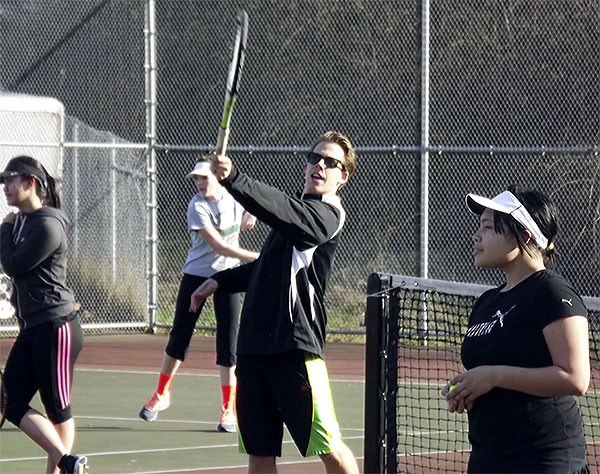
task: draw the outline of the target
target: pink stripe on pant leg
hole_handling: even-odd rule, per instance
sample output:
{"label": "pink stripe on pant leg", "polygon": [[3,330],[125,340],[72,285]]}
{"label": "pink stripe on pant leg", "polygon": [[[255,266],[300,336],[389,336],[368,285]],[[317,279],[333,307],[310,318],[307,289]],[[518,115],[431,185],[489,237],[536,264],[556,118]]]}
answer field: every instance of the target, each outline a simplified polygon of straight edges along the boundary
{"label": "pink stripe on pant leg", "polygon": [[57,381],[61,407],[62,409],[70,405],[71,389],[71,374],[70,357],[72,340],[71,339],[71,328],[70,323],[66,323],[59,328],[58,333],[57,364]]}

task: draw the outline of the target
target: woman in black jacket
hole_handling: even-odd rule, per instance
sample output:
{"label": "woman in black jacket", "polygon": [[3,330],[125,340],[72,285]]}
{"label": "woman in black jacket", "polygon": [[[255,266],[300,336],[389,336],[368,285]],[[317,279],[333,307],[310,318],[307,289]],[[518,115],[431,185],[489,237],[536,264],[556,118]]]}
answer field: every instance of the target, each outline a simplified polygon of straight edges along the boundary
{"label": "woman in black jacket", "polygon": [[[46,472],[82,473],[87,471],[87,458],[70,455],[75,435],[75,427],[71,412],[71,390],[74,364],[82,346],[83,333],[75,310],[73,292],[66,286],[67,218],[60,208],[60,200],[55,181],[38,161],[28,156],[19,156],[10,160],[0,178],[8,205],[17,208],[18,212],[11,212],[5,216],[0,227],[0,262],[4,271],[11,279],[13,288],[11,300],[16,312],[20,330],[6,362],[4,373],[8,404],[6,418],[39,445],[48,455]],[[38,391],[46,412],[47,418],[30,406],[31,399]]]}

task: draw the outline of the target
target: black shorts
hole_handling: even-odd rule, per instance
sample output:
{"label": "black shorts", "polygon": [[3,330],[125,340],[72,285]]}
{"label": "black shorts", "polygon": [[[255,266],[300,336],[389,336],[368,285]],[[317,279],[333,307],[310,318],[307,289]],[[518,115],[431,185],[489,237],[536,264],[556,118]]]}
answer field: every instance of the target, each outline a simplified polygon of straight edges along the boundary
{"label": "black shorts", "polygon": [[[165,351],[168,356],[181,361],[185,360],[197,321],[204,306],[204,301],[199,307],[196,313],[189,313],[190,302],[192,293],[208,278],[184,274],[180,282],[173,325]],[[217,290],[213,298],[217,329],[216,334],[216,364],[225,367],[231,367],[236,365],[236,348],[239,323],[239,316],[241,305],[241,293],[228,293]]]}
{"label": "black shorts", "polygon": [[7,419],[18,427],[26,412],[30,409],[30,402],[38,390],[47,416],[56,425],[71,419],[71,393],[74,365],[83,344],[83,332],[76,314],[21,331],[16,339],[7,359],[4,373],[7,392]]}
{"label": "black shorts", "polygon": [[243,453],[259,456],[281,456],[281,451],[284,422],[302,456],[308,456],[326,454],[339,450],[343,445],[339,428],[334,409],[327,372],[324,361],[316,355],[299,350],[286,353],[266,356],[250,355],[239,355],[236,371],[237,381],[236,407],[239,432],[239,450]]}
{"label": "black shorts", "polygon": [[472,452],[469,459],[467,473],[519,473],[530,472],[550,474],[590,474],[586,458],[586,447],[583,442],[580,446],[565,447],[561,449],[543,449],[533,450],[518,454],[511,453],[504,456],[492,456],[476,452]]}

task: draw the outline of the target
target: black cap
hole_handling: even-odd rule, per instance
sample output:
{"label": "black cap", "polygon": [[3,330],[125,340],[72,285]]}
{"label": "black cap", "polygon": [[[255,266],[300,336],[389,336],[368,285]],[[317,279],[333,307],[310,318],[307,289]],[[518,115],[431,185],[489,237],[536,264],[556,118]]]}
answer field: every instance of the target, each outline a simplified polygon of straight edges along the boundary
{"label": "black cap", "polygon": [[0,183],[4,183],[5,178],[21,175],[31,176],[37,179],[43,187],[45,187],[47,179],[45,171],[35,166],[28,164],[23,161],[23,157],[15,157],[9,161],[4,171],[0,173]]}

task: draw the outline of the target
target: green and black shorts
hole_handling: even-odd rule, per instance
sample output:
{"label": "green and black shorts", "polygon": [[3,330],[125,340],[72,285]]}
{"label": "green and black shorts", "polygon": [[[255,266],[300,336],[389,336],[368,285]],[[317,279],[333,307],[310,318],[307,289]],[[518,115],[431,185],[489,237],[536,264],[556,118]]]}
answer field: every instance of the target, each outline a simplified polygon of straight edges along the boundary
{"label": "green and black shorts", "polygon": [[342,440],[334,409],[326,366],[324,360],[313,354],[298,350],[281,354],[269,355],[238,355],[237,376],[237,397],[236,402],[240,452],[258,456],[281,456],[283,433],[284,423],[303,457],[332,453],[342,446]]}

